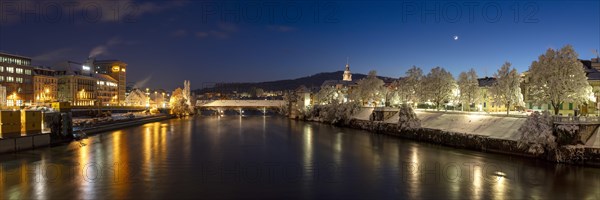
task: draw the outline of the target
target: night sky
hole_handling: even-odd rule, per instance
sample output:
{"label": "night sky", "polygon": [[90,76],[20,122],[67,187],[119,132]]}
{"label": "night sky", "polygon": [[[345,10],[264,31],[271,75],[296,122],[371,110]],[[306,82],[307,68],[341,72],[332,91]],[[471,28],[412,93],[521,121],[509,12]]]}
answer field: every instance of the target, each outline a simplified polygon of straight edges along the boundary
{"label": "night sky", "polygon": [[583,60],[595,57],[593,49],[600,49],[600,3],[594,0],[584,1],[430,1],[425,4],[419,1],[229,1],[137,1],[130,0],[110,1],[90,1],[54,0],[46,1],[0,0],[0,51],[31,57],[35,65],[50,65],[61,60],[84,61],[89,55],[96,55],[97,59],[118,59],[128,63],[128,81],[136,82],[139,87],[171,89],[182,85],[185,78],[191,80],[193,89],[216,82],[243,82],[266,81],[301,77],[317,73],[342,70],[348,56],[352,72],[365,73],[374,68],[382,76],[400,77],[412,64],[423,68],[425,72],[436,66],[444,67],[455,75],[474,67],[481,76],[491,76],[506,61],[512,62],[519,72],[526,71],[531,62],[548,48],[558,48],[571,43]]}

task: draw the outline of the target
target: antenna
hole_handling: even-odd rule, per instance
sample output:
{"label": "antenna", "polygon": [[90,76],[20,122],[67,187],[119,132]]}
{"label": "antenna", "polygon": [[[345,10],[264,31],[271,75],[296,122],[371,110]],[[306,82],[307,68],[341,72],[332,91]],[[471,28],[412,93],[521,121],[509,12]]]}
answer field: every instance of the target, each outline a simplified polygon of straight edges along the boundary
{"label": "antenna", "polygon": [[593,49],[592,51],[597,57],[598,59],[600,56],[600,55],[598,51],[598,49]]}
{"label": "antenna", "polygon": [[347,57],[347,61],[346,65],[350,64],[349,63],[349,57]]}

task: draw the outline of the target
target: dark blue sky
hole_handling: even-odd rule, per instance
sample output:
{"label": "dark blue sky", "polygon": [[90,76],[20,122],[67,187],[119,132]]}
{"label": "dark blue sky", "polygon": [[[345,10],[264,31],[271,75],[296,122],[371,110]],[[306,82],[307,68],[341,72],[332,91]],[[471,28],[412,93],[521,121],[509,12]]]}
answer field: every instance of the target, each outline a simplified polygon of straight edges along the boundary
{"label": "dark blue sky", "polygon": [[382,76],[399,77],[412,65],[420,66],[426,72],[433,67],[440,66],[450,70],[455,75],[474,67],[481,76],[491,76],[507,60],[521,72],[548,48],[558,48],[571,43],[583,60],[595,57],[592,49],[600,49],[600,3],[596,1],[429,1],[425,3],[418,1],[226,1],[137,1],[133,0],[105,1],[97,0],[80,2],[67,0],[0,0],[0,50],[32,57],[35,64],[49,65],[60,60],[84,61],[90,54],[97,54],[97,59],[119,59],[129,63],[128,79],[144,87],[171,89],[181,85],[184,79],[190,79],[194,89],[206,83],[226,82],[266,81],[300,77],[326,71],[342,70],[348,56],[353,72],[366,73],[373,68]]}

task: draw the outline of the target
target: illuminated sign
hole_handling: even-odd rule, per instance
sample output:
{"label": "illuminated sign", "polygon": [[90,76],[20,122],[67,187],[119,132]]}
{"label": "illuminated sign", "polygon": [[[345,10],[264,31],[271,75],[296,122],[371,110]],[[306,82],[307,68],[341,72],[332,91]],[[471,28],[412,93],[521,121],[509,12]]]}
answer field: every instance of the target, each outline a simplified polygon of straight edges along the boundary
{"label": "illuminated sign", "polygon": [[90,69],[90,67],[88,66],[84,66],[86,65],[82,66],[82,69],[86,71],[89,71]]}
{"label": "illuminated sign", "polygon": [[119,72],[120,71],[120,67],[118,66],[113,66],[112,69],[113,72]]}

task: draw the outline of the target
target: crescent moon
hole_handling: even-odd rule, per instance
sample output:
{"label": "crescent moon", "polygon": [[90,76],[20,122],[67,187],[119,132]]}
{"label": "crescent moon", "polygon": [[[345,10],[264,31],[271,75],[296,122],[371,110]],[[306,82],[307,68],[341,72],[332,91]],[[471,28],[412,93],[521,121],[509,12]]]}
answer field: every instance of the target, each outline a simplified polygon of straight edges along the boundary
{"label": "crescent moon", "polygon": [[458,40],[459,37],[455,35],[454,38],[455,41]]}

